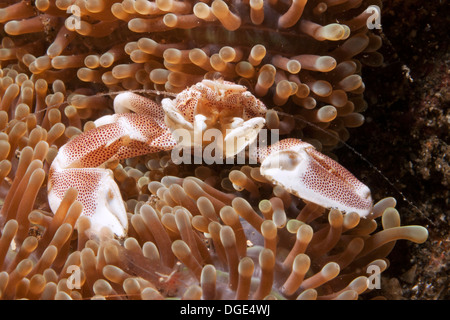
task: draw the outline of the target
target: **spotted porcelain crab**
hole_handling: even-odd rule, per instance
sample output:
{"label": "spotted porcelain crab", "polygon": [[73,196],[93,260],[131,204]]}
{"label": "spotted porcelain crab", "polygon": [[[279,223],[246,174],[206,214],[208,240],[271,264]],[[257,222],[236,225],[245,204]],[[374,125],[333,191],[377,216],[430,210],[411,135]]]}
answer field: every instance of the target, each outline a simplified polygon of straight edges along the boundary
{"label": "spotted porcelain crab", "polygon": [[[115,114],[102,117],[95,121],[96,127],[76,137],[61,147],[50,168],[48,183],[48,199],[52,211],[56,212],[68,187],[75,187],[78,192],[78,199],[83,205],[83,214],[90,217],[92,231],[97,232],[103,227],[108,227],[119,237],[125,236],[128,228],[127,214],[117,185],[114,180],[112,171],[106,168],[105,163],[112,160],[118,160],[164,150],[170,150],[181,144],[194,147],[203,147],[206,141],[195,139],[196,135],[213,128],[222,133],[223,140],[220,144],[225,157],[234,156],[255,140],[259,132],[265,124],[266,106],[243,86],[220,80],[209,80],[205,79],[178,94],[175,99],[166,98],[162,100],[161,106],[149,99],[130,92],[119,94],[114,100]],[[312,145],[297,139],[286,139],[267,147],[258,147],[252,154],[261,164],[260,171],[263,176],[299,197],[328,208],[336,208],[348,212],[356,212],[361,216],[366,216],[371,211],[372,201],[369,188],[353,176],[350,172],[333,160],[317,151]],[[188,133],[189,139],[184,133],[182,138],[179,132]],[[241,142],[227,144],[231,140]]]}

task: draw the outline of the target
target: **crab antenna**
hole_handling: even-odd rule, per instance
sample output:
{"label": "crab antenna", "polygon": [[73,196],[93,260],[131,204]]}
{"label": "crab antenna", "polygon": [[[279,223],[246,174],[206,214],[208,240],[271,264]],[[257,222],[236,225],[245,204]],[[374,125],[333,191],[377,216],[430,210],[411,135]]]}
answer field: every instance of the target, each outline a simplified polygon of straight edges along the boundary
{"label": "crab antenna", "polygon": [[97,94],[97,96],[115,95],[118,94],[125,92],[138,93],[144,93],[158,95],[156,96],[162,95],[166,96],[175,97],[177,96],[177,93],[170,92],[158,90],[146,89],[137,89],[135,90],[127,90],[119,91],[104,93]]}

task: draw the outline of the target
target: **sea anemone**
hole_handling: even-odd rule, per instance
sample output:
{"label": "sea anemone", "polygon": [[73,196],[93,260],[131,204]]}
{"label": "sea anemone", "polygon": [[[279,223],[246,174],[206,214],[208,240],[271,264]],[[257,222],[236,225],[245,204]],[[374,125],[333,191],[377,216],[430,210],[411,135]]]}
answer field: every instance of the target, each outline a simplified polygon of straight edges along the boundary
{"label": "sea anemone", "polygon": [[[129,235],[123,242],[116,240],[108,228],[89,240],[89,220],[83,215],[80,219],[81,207],[76,198],[76,190],[70,188],[60,208],[53,218],[43,211],[32,210],[27,219],[19,220],[19,215],[5,224],[0,242],[1,275],[0,290],[4,299],[21,298],[40,299],[161,299],[171,297],[190,299],[261,299],[265,298],[290,299],[355,299],[370,289],[371,267],[382,273],[390,264],[386,258],[398,240],[405,239],[418,243],[424,242],[429,234],[422,226],[401,226],[395,199],[386,198],[376,203],[369,218],[360,218],[358,214],[325,209],[312,203],[305,203],[282,189],[252,178],[250,173],[258,168],[242,167],[249,175],[247,184],[258,197],[247,197],[251,193],[243,188],[240,192],[226,193],[215,188],[196,177],[164,176],[161,181],[143,182],[133,177],[135,184],[150,191],[139,200],[127,200],[131,224]],[[71,286],[73,269],[79,270],[78,286]],[[235,180],[236,171],[231,171],[226,179]],[[30,222],[37,235],[28,235]],[[381,217],[382,227],[379,231],[376,219]]]}
{"label": "sea anemone", "polygon": [[[383,59],[377,51],[382,39],[367,29],[366,21],[371,14],[364,10],[370,5],[382,5],[377,1],[348,0],[296,1],[221,1],[125,0],[120,2],[68,0],[11,1],[0,5],[0,22],[3,28],[0,50],[0,191],[2,202],[0,217],[0,299],[159,299],[171,297],[190,299],[252,298],[353,299],[370,290],[368,268],[373,265],[382,273],[388,266],[387,256],[398,239],[421,243],[427,239],[427,231],[419,226],[401,226],[394,198],[386,198],[377,203],[368,219],[308,203],[267,182],[256,167],[173,165],[168,153],[162,152],[105,165],[113,171],[126,204],[131,228],[127,237],[118,241],[107,228],[99,234],[90,234],[89,220],[81,215],[82,206],[77,200],[77,189],[69,189],[55,215],[49,212],[46,190],[48,170],[59,148],[71,138],[94,127],[92,120],[112,112],[110,97],[123,90],[135,90],[157,95],[177,93],[204,78],[221,78],[244,85],[270,108],[266,118],[268,128],[306,140],[325,153],[349,137],[348,129],[362,125],[367,104],[363,98],[362,65],[378,66]],[[295,121],[293,116],[316,124],[310,127]]]}

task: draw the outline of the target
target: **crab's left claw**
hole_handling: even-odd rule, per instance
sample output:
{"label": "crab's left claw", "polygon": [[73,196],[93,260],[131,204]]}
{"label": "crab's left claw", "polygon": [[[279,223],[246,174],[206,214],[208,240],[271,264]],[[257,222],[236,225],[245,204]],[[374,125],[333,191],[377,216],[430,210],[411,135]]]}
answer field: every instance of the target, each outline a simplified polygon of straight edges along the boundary
{"label": "crab's left claw", "polygon": [[366,216],[371,212],[372,206],[371,192],[368,187],[361,182],[346,169],[335,161],[319,152],[312,145],[297,139],[285,139],[271,146],[258,151],[258,157],[261,164],[260,170],[262,175],[276,184],[281,186],[291,193],[301,198],[327,208],[335,208],[347,212],[355,212],[362,216]]}

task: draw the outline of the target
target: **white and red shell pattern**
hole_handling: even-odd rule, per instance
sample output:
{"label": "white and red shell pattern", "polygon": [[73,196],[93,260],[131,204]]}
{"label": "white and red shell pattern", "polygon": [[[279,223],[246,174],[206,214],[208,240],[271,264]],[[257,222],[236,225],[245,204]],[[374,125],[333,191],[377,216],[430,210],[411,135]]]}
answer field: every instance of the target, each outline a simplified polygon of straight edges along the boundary
{"label": "white and red shell pattern", "polygon": [[[245,142],[231,150],[225,150],[225,157],[233,156],[243,149],[254,140],[265,123],[266,106],[243,86],[220,80],[203,80],[178,94],[175,99],[166,98],[162,100],[162,106],[149,99],[130,92],[119,94],[114,101],[114,108],[117,114],[102,117],[95,121],[96,128],[83,133],[62,146],[53,162],[49,172],[48,193],[49,204],[53,212],[57,210],[68,188],[75,187],[78,192],[78,199],[83,205],[83,214],[90,217],[92,233],[98,233],[104,227],[108,227],[119,237],[124,237],[128,229],[127,215],[119,189],[113,178],[112,172],[103,165],[110,160],[120,160],[163,150],[172,150],[177,144],[177,128],[192,132],[215,128],[224,132],[224,140],[244,137]],[[327,208],[335,208],[347,212],[356,212],[361,216],[367,216],[373,207],[369,188],[362,183],[346,169],[330,158],[317,151],[313,146],[298,139],[285,139],[269,147],[257,149],[254,155],[261,164],[260,173],[274,183],[281,186],[294,195]],[[194,140],[184,141],[194,147]]]}

